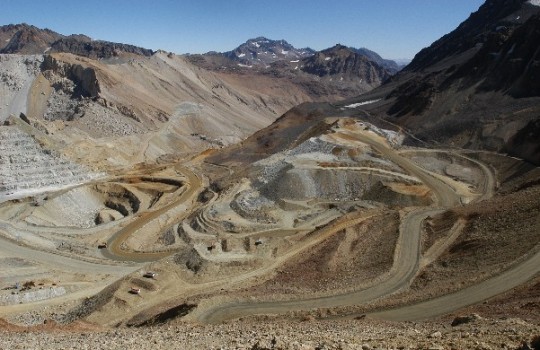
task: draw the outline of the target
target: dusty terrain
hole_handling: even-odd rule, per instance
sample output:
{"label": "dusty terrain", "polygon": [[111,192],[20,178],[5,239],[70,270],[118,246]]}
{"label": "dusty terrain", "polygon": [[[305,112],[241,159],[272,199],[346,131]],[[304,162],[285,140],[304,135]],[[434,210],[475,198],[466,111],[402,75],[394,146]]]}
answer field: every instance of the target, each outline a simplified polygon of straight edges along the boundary
{"label": "dusty terrain", "polygon": [[[415,320],[447,314],[519,286],[537,274],[538,245],[537,198],[536,167],[519,167],[519,160],[497,161],[498,169],[490,163],[499,156],[456,150],[407,148],[400,146],[400,132],[388,131],[353,118],[327,118],[301,141],[239,169],[215,166],[206,178],[201,171],[212,165],[204,163],[208,152],[180,165],[168,164],[114,170],[116,175],[36,197],[3,203],[0,209],[4,247],[2,253],[4,296],[0,313],[11,325],[32,326],[51,320],[63,325],[79,320],[99,326],[144,325],[162,322],[180,322],[176,327],[200,327],[182,322],[211,323],[262,314],[283,315],[274,320],[262,318],[273,325],[281,319],[350,318],[368,314],[368,327],[384,327],[374,319]],[[427,313],[421,304],[435,297],[449,300]],[[421,325],[434,331],[443,324],[438,321]],[[518,322],[521,327],[535,327],[536,321],[524,315],[531,324]],[[511,313],[484,313],[488,317],[506,317]],[[320,323],[322,335],[334,325]],[[142,275],[150,270],[157,275],[147,278]],[[515,270],[516,279],[504,278]],[[129,294],[130,288],[137,288],[137,294]],[[522,200],[519,210],[512,204]],[[492,282],[493,288],[479,287]],[[258,327],[248,319],[248,327]],[[530,312],[538,310],[532,302]],[[228,149],[222,152],[228,160]]]}
{"label": "dusty terrain", "polygon": [[[456,331],[445,318],[425,323],[388,323],[384,320],[417,321],[446,315],[507,292],[509,303],[516,303],[512,293],[526,293],[531,301],[517,313],[522,320],[505,320],[514,314],[505,307],[479,311],[487,320],[477,319],[462,344],[489,347],[496,343],[515,348],[537,331],[535,290],[514,290],[537,276],[539,263],[538,169],[517,159],[496,154],[455,149],[406,147],[402,143],[406,136],[400,129],[385,129],[352,116],[355,106],[326,114],[324,108],[306,114],[312,106],[304,105],[284,115],[273,125],[238,144],[227,147],[213,145],[204,152],[172,151],[168,133],[178,135],[176,119],[172,118],[157,130],[115,138],[92,131],[95,138],[85,140],[75,133],[65,140],[58,139],[70,130],[85,130],[80,116],[71,121],[9,118],[2,128],[3,196],[0,204],[1,264],[0,316],[6,320],[6,345],[34,334],[19,332],[27,327],[42,327],[59,346],[87,334],[87,345],[104,336],[111,341],[102,347],[127,346],[136,332],[123,326],[145,326],[191,347],[279,348],[269,331],[258,337],[263,325],[284,332],[282,322],[296,321],[305,334],[283,333],[282,348],[326,346],[330,348],[368,346],[421,348],[425,346],[455,347]],[[102,115],[119,108],[112,96],[120,96],[113,85],[102,85],[102,97],[111,94],[103,105],[89,102],[86,109]],[[142,136],[147,141],[135,148],[116,153],[117,147],[128,139],[133,141]],[[94,66],[97,76],[122,68],[78,60]],[[200,105],[183,103],[183,113],[200,113]],[[221,336],[188,338],[187,334],[203,333],[212,330]],[[238,345],[233,338],[245,338],[248,331],[258,335]],[[207,326],[239,319],[239,326]],[[353,331],[355,323],[368,327],[358,334]],[[511,336],[505,332],[509,321],[515,331]],[[61,115],[54,108],[32,107]],[[161,343],[152,335],[143,342]],[[375,338],[382,332],[395,340]],[[342,333],[334,332],[339,323],[343,324]],[[494,334],[483,334],[485,329],[495,329]],[[121,328],[114,335],[109,328]]]}
{"label": "dusty terrain", "polygon": [[[204,70],[183,57],[164,52],[142,54],[120,51],[102,58],[58,52],[44,55],[0,55],[0,348],[128,348],[365,349],[539,349],[540,168],[530,163],[536,126],[523,129],[537,110],[536,97],[517,97],[490,90],[475,94],[467,86],[441,103],[430,89],[440,78],[419,87],[413,71],[455,74],[447,62],[431,62],[437,45],[420,54],[409,70],[372,93],[350,101],[335,103],[302,103],[314,99],[313,93],[284,76]],[[527,161],[499,152],[523,135]],[[512,30],[535,20],[532,4],[517,1],[528,18],[512,24]],[[459,128],[443,128],[460,112],[466,116]],[[410,130],[428,115],[441,117],[421,125],[419,134]],[[444,39],[451,50],[461,29]],[[479,114],[479,127],[466,129],[474,113]],[[454,82],[440,90],[443,97],[455,88]],[[479,14],[496,6],[507,7],[488,1]],[[512,43],[517,35],[510,33],[504,39]],[[472,55],[482,56],[483,51],[477,46]],[[466,57],[462,51],[454,59]]]}
{"label": "dusty terrain", "polygon": [[143,347],[155,349],[334,349],[510,349],[526,349],[522,343],[533,344],[533,349],[538,349],[538,340],[532,342],[534,335],[539,333],[539,327],[519,319],[488,319],[471,317],[471,322],[453,327],[451,326],[452,320],[443,320],[438,323],[403,323],[375,322],[366,320],[326,321],[265,321],[254,323],[239,322],[215,325],[175,324],[142,328],[123,328],[110,330],[84,324],[61,328],[50,322],[31,330],[24,330],[11,327],[11,331],[1,331],[0,346],[11,349],[50,349],[73,348],[73,344],[82,349],[137,349]]}

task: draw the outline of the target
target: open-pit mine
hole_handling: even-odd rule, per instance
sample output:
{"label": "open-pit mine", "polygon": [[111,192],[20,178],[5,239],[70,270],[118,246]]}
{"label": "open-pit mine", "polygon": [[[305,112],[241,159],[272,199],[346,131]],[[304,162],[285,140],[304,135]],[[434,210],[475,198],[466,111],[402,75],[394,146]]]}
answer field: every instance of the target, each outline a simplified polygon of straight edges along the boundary
{"label": "open-pit mine", "polygon": [[[232,52],[182,55],[56,33],[23,24],[0,27],[0,105],[0,348],[72,348],[72,339],[84,339],[84,348],[371,349],[540,349],[540,125],[539,44],[540,7],[537,0],[487,1],[468,21],[418,54],[411,64],[398,72],[398,65],[369,51],[338,45],[323,51],[296,49],[283,40],[250,39]],[[40,330],[51,331],[42,340]]]}
{"label": "open-pit mine", "polygon": [[[479,243],[470,237],[480,216],[476,207],[486,207],[505,179],[518,176],[523,162],[497,154],[453,148],[423,148],[402,145],[405,133],[381,128],[348,114],[351,108],[341,107],[339,116],[321,116],[318,121],[298,135],[282,150],[239,159],[234,147],[204,151],[182,160],[140,163],[130,167],[117,166],[106,171],[92,168],[68,158],[35,130],[21,121],[12,121],[1,127],[2,199],[0,206],[2,286],[0,315],[15,322],[23,317],[52,318],[63,323],[79,319],[110,326],[153,324],[166,314],[192,321],[213,323],[254,315],[357,317],[361,315],[382,319],[417,320],[441,315],[491,297],[526,282],[538,272],[540,253],[534,251],[539,236],[524,233],[522,253],[512,256],[501,253],[498,262],[483,261],[481,275],[470,275],[460,270],[459,257]],[[454,278],[418,287],[418,279],[443,267]],[[507,163],[504,175],[492,163]]]}

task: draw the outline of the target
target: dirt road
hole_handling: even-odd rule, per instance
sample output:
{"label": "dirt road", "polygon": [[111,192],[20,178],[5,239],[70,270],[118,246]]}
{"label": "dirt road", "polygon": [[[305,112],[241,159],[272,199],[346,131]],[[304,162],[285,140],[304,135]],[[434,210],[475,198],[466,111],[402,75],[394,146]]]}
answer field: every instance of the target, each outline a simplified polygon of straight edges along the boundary
{"label": "dirt road", "polygon": [[[421,222],[426,217],[441,211],[435,210],[419,210],[412,213],[403,219],[394,267],[387,279],[376,286],[357,292],[328,297],[278,302],[250,302],[225,304],[209,310],[200,316],[200,321],[211,322],[217,322],[254,314],[268,314],[283,313],[293,310],[304,310],[317,307],[321,308],[341,306],[357,305],[392,293],[411,282],[418,267]],[[535,250],[525,260],[515,265],[499,275],[454,293],[416,304],[385,311],[372,313],[369,317],[395,321],[411,321],[425,319],[442,315],[500,294],[531,279],[540,272],[540,250]],[[436,193],[440,205],[450,207],[457,204],[455,195],[448,192],[448,188],[410,162],[406,161],[400,156],[369,138],[355,137],[368,144],[405,169],[419,178]],[[485,175],[482,194],[477,200],[483,200],[492,197],[496,184],[496,179],[491,170],[484,164],[474,159],[460,154],[456,154],[475,163],[481,168]]]}
{"label": "dirt road", "polygon": [[283,301],[261,302],[246,302],[223,304],[201,312],[198,316],[199,321],[214,323],[249,315],[258,314],[272,314],[283,313],[293,310],[305,310],[315,308],[322,308],[357,305],[391,294],[408,285],[414,277],[418,269],[420,258],[420,245],[423,219],[444,211],[444,208],[452,207],[461,203],[460,198],[448,184],[444,183],[441,179],[433,176],[407,159],[401,156],[385,143],[381,138],[364,133],[343,133],[338,136],[353,142],[359,142],[369,144],[372,148],[410,173],[418,178],[432,190],[436,197],[439,208],[422,208],[415,210],[404,217],[400,229],[399,239],[396,248],[394,262],[392,269],[385,277],[383,281],[366,289],[349,293],[325,297]]}
{"label": "dirt road", "polygon": [[[7,233],[0,235],[0,255],[5,257],[24,258],[39,265],[43,269],[53,271],[57,274],[67,273],[72,274],[80,274],[90,276],[101,276],[98,281],[85,287],[79,291],[49,300],[2,307],[0,311],[2,315],[31,309],[37,305],[51,305],[92,295],[114,281],[139,269],[143,266],[140,262],[153,261],[170,254],[170,252],[156,253],[134,253],[125,251],[120,248],[125,239],[149,222],[159,217],[179,205],[192,199],[202,185],[200,179],[192,172],[182,167],[178,169],[187,179],[187,188],[176,201],[158,210],[142,214],[139,218],[116,233],[109,241],[111,251],[104,252],[112,260],[95,263],[65,256],[20,245],[3,237],[10,237]],[[15,228],[5,223],[6,230]],[[117,261],[124,261],[123,264]]]}
{"label": "dirt road", "polygon": [[0,235],[1,249],[3,255],[18,257],[24,257],[40,264],[55,269],[72,272],[77,272],[94,275],[97,274],[108,274],[116,276],[122,276],[130,273],[141,267],[135,264],[131,265],[126,265],[99,263],[92,263],[47,252],[37,250],[16,244],[10,241],[5,239]]}
{"label": "dirt road", "polygon": [[292,310],[308,310],[314,308],[325,308],[356,305],[370,301],[395,292],[408,284],[415,274],[419,263],[420,253],[420,226],[426,217],[440,213],[441,209],[420,209],[410,213],[404,218],[396,251],[394,265],[383,281],[363,290],[325,297],[283,301],[230,303],[218,306],[198,315],[199,322],[215,323],[244,316],[256,314],[272,314],[285,313]]}
{"label": "dirt road", "polygon": [[141,262],[151,262],[172,254],[172,251],[156,252],[135,252],[122,249],[122,244],[134,233],[142,228],[150,222],[158,218],[172,209],[186,202],[191,201],[196,193],[202,186],[202,182],[194,173],[187,169],[182,167],[177,167],[177,170],[181,172],[187,179],[185,186],[187,186],[187,190],[181,194],[179,198],[174,202],[157,210],[143,213],[137,217],[137,219],[126,226],[113,235],[108,241],[108,249],[103,249],[102,254],[107,258],[112,260]]}
{"label": "dirt road", "polygon": [[460,291],[413,305],[370,314],[370,317],[381,319],[397,321],[412,321],[430,318],[442,315],[453,311],[482,301],[502,293],[516,286],[521,285],[537,275],[540,271],[540,250],[532,254],[524,261],[514,266],[502,273],[494,277]]}
{"label": "dirt road", "polygon": [[48,271],[54,274],[83,274],[97,279],[93,282],[83,282],[84,287],[72,293],[68,293],[62,296],[49,299],[19,304],[0,306],[0,316],[35,310],[37,307],[45,305],[50,306],[66,302],[72,300],[76,300],[94,295],[108,285],[116,280],[141,268],[141,264],[121,264],[112,262],[111,264],[103,263],[94,263],[72,258],[19,245],[7,239],[0,235],[0,248],[1,256],[5,257],[22,258],[39,265],[40,269]]}

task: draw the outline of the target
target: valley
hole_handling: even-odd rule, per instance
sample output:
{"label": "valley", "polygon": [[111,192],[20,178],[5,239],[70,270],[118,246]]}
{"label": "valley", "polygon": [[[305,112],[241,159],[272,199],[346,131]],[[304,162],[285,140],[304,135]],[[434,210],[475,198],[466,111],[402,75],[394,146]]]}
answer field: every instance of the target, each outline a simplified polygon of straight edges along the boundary
{"label": "valley", "polygon": [[338,44],[320,51],[258,36],[229,51],[179,55],[170,52],[93,39],[81,34],[68,36],[26,24],[0,26],[0,347],[70,348],[73,341],[98,348],[152,348],[329,349],[538,349],[540,326],[540,198],[538,58],[539,4],[524,0],[488,0],[455,29],[419,52],[405,68],[371,50]]}
{"label": "valley", "polygon": [[[392,298],[398,292],[405,293],[421,270],[438,261],[443,253],[454,245],[466,226],[458,220],[447,228],[448,232],[425,249],[426,221],[436,220],[452,208],[490,200],[498,186],[494,169],[469,151],[402,147],[399,133],[378,128],[368,123],[346,117],[322,118],[325,131],[290,148],[255,162],[243,171],[240,179],[231,167],[214,168],[214,177],[221,177],[220,184],[210,185],[211,180],[201,170],[208,165],[204,153],[181,166],[162,164],[124,172],[117,169],[115,176],[65,190],[48,192],[32,201],[20,200],[3,203],[1,207],[2,235],[9,248],[4,252],[6,264],[12,264],[17,249],[36,250],[40,255],[38,262],[53,266],[51,273],[29,269],[26,279],[69,286],[64,295],[51,297],[49,301],[56,305],[71,305],[69,300],[95,294],[95,284],[83,283],[98,279],[105,285],[118,278],[118,271],[125,271],[113,289],[107,288],[106,305],[90,311],[89,320],[103,324],[143,322],[158,310],[169,308],[179,301],[200,300],[186,318],[212,323],[251,315],[301,313],[316,309],[344,309],[343,317],[352,317],[355,308]],[[328,287],[311,289],[309,279],[291,290],[282,280],[269,301],[265,288],[281,275],[295,272],[298,265],[315,257],[313,252],[342,236],[343,244],[360,239],[357,232],[386,216],[390,210],[394,228],[387,242],[379,242],[376,234],[364,240],[357,254],[362,254],[359,269],[365,269],[369,260],[383,258],[385,268],[360,283],[355,275],[363,271],[335,270]],[[517,276],[514,283],[496,281],[500,272],[490,270],[482,283],[493,283],[479,300],[512,288],[535,275],[537,254],[531,253],[527,260],[503,273]],[[475,285],[444,297],[468,296],[445,304],[449,312],[470,304]],[[344,246],[319,263],[346,262],[355,251]],[[378,312],[376,308],[368,313],[376,318],[394,319],[402,310]],[[7,304],[1,309],[4,316],[24,310],[24,304]],[[17,281],[22,270],[15,268],[2,277],[7,281]],[[141,297],[128,297],[130,285],[142,285]],[[144,281],[140,278],[146,270],[157,272],[157,280]],[[384,244],[387,257],[377,257],[380,249],[368,248],[377,242]],[[259,302],[243,302],[239,295],[259,296]],[[36,260],[19,260],[18,265],[35,266]],[[65,260],[82,261],[73,268],[66,268]],[[413,313],[406,312],[406,319],[416,319]],[[28,310],[36,308],[34,303],[28,303]],[[436,308],[431,308],[433,317],[438,315]],[[120,306],[119,313],[109,311]],[[23,244],[21,248],[8,242]],[[233,299],[226,296],[235,291]],[[339,279],[348,282],[340,286]]]}

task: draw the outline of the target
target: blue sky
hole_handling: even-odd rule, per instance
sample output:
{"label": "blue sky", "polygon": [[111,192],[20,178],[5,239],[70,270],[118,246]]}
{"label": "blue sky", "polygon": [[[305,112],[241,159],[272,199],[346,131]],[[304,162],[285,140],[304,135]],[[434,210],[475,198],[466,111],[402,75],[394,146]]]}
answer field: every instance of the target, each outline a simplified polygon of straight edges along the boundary
{"label": "blue sky", "polygon": [[95,39],[134,44],[155,50],[160,49],[177,53],[201,53],[209,51],[228,51],[250,38],[265,36],[271,39],[284,39],[297,47],[309,47],[320,50],[339,43],[356,47],[366,47],[377,52],[386,58],[411,58],[421,49],[455,28],[482,4],[483,0],[302,0],[291,1],[279,0],[215,0],[99,0],[87,1],[65,0],[0,0],[0,25],[24,22],[42,28],[49,28],[62,34],[85,34]]}

